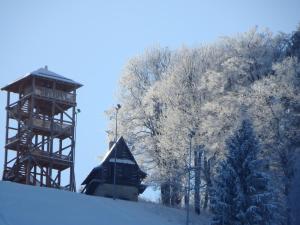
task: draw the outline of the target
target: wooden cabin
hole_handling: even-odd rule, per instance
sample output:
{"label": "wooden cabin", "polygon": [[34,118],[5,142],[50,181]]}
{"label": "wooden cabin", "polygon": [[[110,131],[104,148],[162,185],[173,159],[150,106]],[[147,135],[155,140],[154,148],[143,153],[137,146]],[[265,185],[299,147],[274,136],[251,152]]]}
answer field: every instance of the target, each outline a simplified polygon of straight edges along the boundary
{"label": "wooden cabin", "polygon": [[[129,149],[123,137],[120,137],[117,142],[112,145],[102,160],[99,166],[98,166],[93,169],[82,183],[85,186],[82,192],[84,192],[89,195],[101,196],[108,197],[113,197],[126,200],[137,201],[139,194],[143,193],[146,188],[146,185],[141,184],[142,180],[146,177],[146,173],[141,170]],[[116,177],[114,171],[116,167]],[[114,177],[115,175],[115,185],[114,185]]]}

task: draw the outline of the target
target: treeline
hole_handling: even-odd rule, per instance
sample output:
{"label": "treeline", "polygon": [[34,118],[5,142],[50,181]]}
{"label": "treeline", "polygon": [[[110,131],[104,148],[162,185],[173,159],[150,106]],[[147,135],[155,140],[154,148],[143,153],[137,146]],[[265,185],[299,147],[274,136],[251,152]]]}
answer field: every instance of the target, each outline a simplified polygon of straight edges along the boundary
{"label": "treeline", "polygon": [[[122,74],[119,89],[119,102],[122,106],[118,116],[118,130],[126,139],[133,152],[148,174],[148,183],[160,186],[162,203],[166,205],[179,206],[187,202],[187,170],[192,170],[192,190],[195,211],[199,213],[202,209],[211,208],[214,213],[218,213],[213,199],[217,198],[216,191],[222,179],[225,164],[233,153],[227,141],[237,138],[236,147],[243,144],[243,140],[239,140],[239,130],[245,126],[253,130],[253,137],[257,142],[254,147],[255,156],[252,160],[264,160],[257,170],[269,177],[263,186],[272,184],[276,189],[271,192],[276,195],[278,209],[280,205],[281,224],[289,224],[289,208],[287,201],[295,168],[295,156],[300,146],[300,103],[299,99],[300,75],[300,28],[291,34],[279,33],[275,35],[269,31],[253,28],[247,32],[231,37],[225,37],[214,43],[194,48],[183,47],[176,50],[158,47],[147,50],[141,55],[133,58],[128,62]],[[190,141],[192,150],[192,168],[189,164],[189,153]],[[113,123],[109,134],[114,135]],[[261,187],[266,193],[270,193],[268,188]],[[107,114],[113,115],[114,110],[110,109]],[[244,183],[240,187],[247,188]],[[247,120],[249,125],[243,125]]]}

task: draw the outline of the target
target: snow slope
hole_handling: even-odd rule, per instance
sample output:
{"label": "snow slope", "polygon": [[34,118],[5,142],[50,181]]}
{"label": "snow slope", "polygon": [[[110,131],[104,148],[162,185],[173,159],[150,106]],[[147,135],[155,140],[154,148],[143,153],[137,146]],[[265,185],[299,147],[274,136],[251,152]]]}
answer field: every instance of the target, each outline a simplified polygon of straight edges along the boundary
{"label": "snow slope", "polygon": [[[18,184],[9,182],[0,181],[0,225],[78,225],[155,225],[180,225],[185,224],[185,212],[184,210],[165,207],[157,204],[142,202],[132,202],[120,200],[114,200],[107,198],[89,196],[82,194],[75,193],[47,188],[43,188]],[[191,212],[191,224],[205,225],[210,223],[208,217],[204,215],[198,216]]]}

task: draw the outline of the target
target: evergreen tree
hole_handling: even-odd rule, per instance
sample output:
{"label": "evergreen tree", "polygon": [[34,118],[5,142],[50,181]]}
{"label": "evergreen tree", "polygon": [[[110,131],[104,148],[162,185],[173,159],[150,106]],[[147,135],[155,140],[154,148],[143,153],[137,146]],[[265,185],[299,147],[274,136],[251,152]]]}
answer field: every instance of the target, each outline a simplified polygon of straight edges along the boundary
{"label": "evergreen tree", "polygon": [[213,196],[211,205],[214,216],[212,224],[217,225],[260,225],[277,224],[273,221],[276,209],[276,204],[274,200],[274,193],[269,186],[269,179],[267,174],[263,172],[264,161],[257,158],[260,150],[259,144],[256,138],[251,124],[249,120],[244,120],[240,129],[236,131],[235,135],[227,140],[226,145],[228,152],[226,159],[221,164],[217,171],[219,174],[215,182],[215,187],[213,191]]}

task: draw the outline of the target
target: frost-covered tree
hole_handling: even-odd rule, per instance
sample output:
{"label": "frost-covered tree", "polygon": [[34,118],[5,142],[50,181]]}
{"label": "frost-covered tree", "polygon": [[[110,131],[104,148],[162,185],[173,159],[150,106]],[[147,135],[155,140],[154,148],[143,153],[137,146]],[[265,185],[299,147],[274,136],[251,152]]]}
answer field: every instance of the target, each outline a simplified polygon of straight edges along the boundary
{"label": "frost-covered tree", "polygon": [[211,208],[214,215],[212,224],[217,225],[222,225],[226,224],[231,225],[267,225],[276,224],[275,220],[275,215],[277,208],[277,204],[274,200],[274,192],[269,184],[269,177],[267,173],[262,171],[267,163],[260,159],[259,160],[260,147],[250,121],[246,119],[242,123],[241,128],[237,130],[233,136],[227,140],[226,144],[228,151],[226,158],[221,164],[218,170],[218,176],[215,182],[215,186],[213,192],[213,198]]}
{"label": "frost-covered tree", "polygon": [[[147,154],[147,157],[143,157],[145,165],[154,160],[159,160],[160,156],[160,151],[158,148],[156,136],[159,134],[159,126],[158,122],[160,117],[160,103],[158,98],[149,94],[156,83],[163,79],[165,72],[169,66],[171,55],[171,51],[166,48],[157,48],[149,49],[143,54],[133,58],[127,63],[120,81],[119,97],[122,108],[119,112],[119,133],[125,137],[134,154],[138,155],[143,154]],[[114,134],[113,122],[108,132],[112,138]],[[109,109],[107,113],[109,117],[113,115],[115,109]]]}
{"label": "frost-covered tree", "polygon": [[[223,38],[212,44],[192,48],[184,47],[171,51],[167,48],[156,48],[147,50],[142,54],[131,59],[126,65],[121,77],[118,100],[122,107],[118,115],[118,130],[126,139],[133,153],[141,166],[148,172],[147,182],[161,188],[162,201],[166,204],[175,206],[179,205],[185,193],[187,164],[189,140],[188,135],[190,130],[196,131],[192,143],[192,150],[203,144],[205,149],[202,159],[201,181],[193,177],[192,187],[198,192],[198,184],[201,183],[200,194],[195,195],[204,198],[201,206],[205,208],[210,205],[210,189],[214,187],[212,180],[216,173],[214,166],[226,153],[226,147],[225,140],[232,135],[241,121],[240,110],[242,104],[246,106],[258,139],[262,147],[262,154],[269,162],[272,182],[280,188],[282,203],[288,194],[290,183],[293,178],[295,152],[299,147],[299,93],[299,61],[294,57],[290,57],[290,47],[297,48],[297,38],[296,31],[292,36],[282,33],[274,35],[269,31],[254,28],[246,32],[230,37]],[[114,122],[109,131],[113,138],[114,128]],[[114,109],[107,114],[113,115]]]}
{"label": "frost-covered tree", "polygon": [[294,175],[295,169],[295,160],[297,157],[297,150],[300,146],[299,140],[300,128],[299,106],[300,98],[299,92],[300,76],[300,66],[297,59],[293,57],[287,57],[284,60],[273,65],[273,74],[268,76],[253,84],[248,93],[245,93],[245,102],[249,103],[249,109],[253,118],[253,122],[264,150],[263,155],[269,159],[271,168],[273,175],[273,181],[281,190],[281,199],[283,206],[282,214],[286,210],[286,224],[290,224],[289,219],[289,207],[287,201]]}
{"label": "frost-covered tree", "polygon": [[300,58],[300,25],[299,23],[297,30],[294,32],[293,33],[290,40],[290,45],[287,52],[289,56],[293,56],[298,57],[299,60]]}
{"label": "frost-covered tree", "polygon": [[267,75],[272,68],[272,64],[274,60],[275,55],[281,55],[277,52],[281,50],[277,47],[281,41],[283,37],[274,38],[272,34],[269,30],[266,30],[259,32],[257,27],[251,29],[247,32],[240,34],[234,37],[225,37],[221,43],[227,56],[222,64],[223,69],[225,77],[228,79],[227,86],[227,90],[236,90],[242,86],[247,86],[257,80]]}
{"label": "frost-covered tree", "polygon": [[[300,119],[298,115],[298,110],[300,99],[299,95],[300,73],[300,69],[299,64],[296,58],[286,58],[281,62],[273,65],[274,75],[269,76],[256,83],[252,86],[250,91],[244,101],[249,103],[252,116],[260,138],[264,146],[264,154],[268,156],[272,161],[275,168],[283,171],[285,179],[290,180],[296,148],[299,146],[299,126]],[[287,186],[285,192],[288,193],[288,188]]]}

